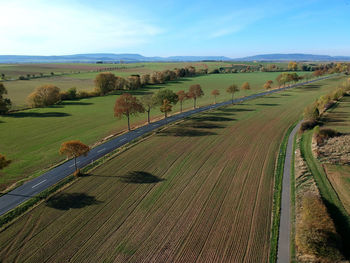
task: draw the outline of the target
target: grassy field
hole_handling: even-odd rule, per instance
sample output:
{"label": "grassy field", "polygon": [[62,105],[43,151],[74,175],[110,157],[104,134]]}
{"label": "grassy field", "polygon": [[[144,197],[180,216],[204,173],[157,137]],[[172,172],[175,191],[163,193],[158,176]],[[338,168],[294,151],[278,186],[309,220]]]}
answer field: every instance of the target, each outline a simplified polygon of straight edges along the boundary
{"label": "grassy field", "polygon": [[214,262],[267,262],[269,254],[274,175],[274,168],[280,143],[287,130],[300,116],[304,107],[335,86],[336,80],[328,80],[304,88],[300,88],[233,106],[198,115],[158,133],[119,155],[79,180],[60,194],[53,197],[16,221],[0,233],[0,261],[7,262],[68,262],[82,262],[89,258],[89,262]]}
{"label": "grassy field", "polygon": [[[94,89],[94,80],[97,74],[100,74],[95,70],[111,67],[127,67],[110,71],[117,75],[123,77],[127,77],[133,74],[144,74],[167,69],[171,69],[189,66],[194,66],[199,69],[206,66],[210,69],[232,65],[228,63],[218,62],[210,62],[202,63],[138,63],[118,65],[119,64],[34,64],[31,66],[27,64],[11,65],[0,65],[0,74],[6,70],[6,74],[17,76],[16,74],[24,75],[29,74],[38,74],[37,71],[42,69],[45,73],[54,72],[55,76],[48,76],[41,78],[36,78],[28,80],[17,80],[3,82],[8,91],[8,97],[12,100],[12,109],[20,109],[26,107],[26,97],[37,87],[48,84],[52,84],[57,86],[63,91],[73,87],[77,88],[77,90],[81,90],[90,91]],[[273,81],[279,73],[261,73],[264,74],[273,74]],[[239,83],[241,79],[241,74],[234,74],[238,75],[237,80]],[[232,79],[236,79],[233,75]],[[252,80],[254,85],[255,80]],[[297,72],[303,74],[304,72]]]}
{"label": "grassy field", "polygon": [[[173,69],[177,67],[195,66],[203,69],[204,63],[141,63],[119,64],[98,64],[88,63],[84,64],[74,63],[62,63],[42,64],[0,64],[0,74],[5,74],[5,78],[10,79],[16,79],[20,76],[34,75],[38,77],[42,73],[44,77],[38,78],[33,78],[29,80],[22,80],[6,81],[5,85],[8,90],[8,97],[12,100],[14,109],[26,107],[26,98],[36,87],[47,84],[52,84],[57,86],[62,90],[66,90],[75,86],[78,90],[84,90],[91,91],[94,87],[94,79],[98,73],[99,74],[98,70],[102,70],[108,68],[113,68],[112,72],[119,76],[126,77],[132,74],[144,74],[167,69]],[[214,68],[222,66],[227,64],[217,62],[210,62],[204,64],[209,68]],[[50,76],[52,71],[55,76]]]}
{"label": "grassy field", "polygon": [[[0,117],[0,137],[7,139],[0,141],[1,153],[13,160],[12,164],[1,172],[0,183],[3,187],[12,183],[17,180],[38,172],[64,158],[58,155],[58,150],[61,143],[67,140],[77,139],[91,145],[109,135],[126,129],[126,119],[118,120],[113,115],[113,107],[118,94],[109,96],[92,98],[75,101],[67,101],[53,107],[27,110]],[[248,80],[251,84],[251,91],[241,91],[234,96],[244,96],[261,91],[263,83],[269,79],[274,79],[279,73],[258,73],[222,74],[213,74],[185,79],[159,86],[159,85],[132,92],[135,96],[139,96],[156,91],[160,88],[168,88],[177,91],[182,89],[187,90],[190,85],[197,83],[202,85],[205,95],[197,101],[199,106],[213,103],[213,98],[210,94],[211,90],[216,89],[220,90],[221,95],[217,97],[217,101],[229,100],[231,96],[226,92],[226,87],[234,82],[239,85]],[[133,124],[140,124],[146,121],[146,114],[141,114],[131,120]],[[192,99],[184,102],[184,108],[190,108],[193,104]],[[153,117],[162,116],[157,107],[152,112]],[[173,109],[174,112],[179,111],[181,105],[177,104]],[[330,80],[330,84],[336,82]]]}
{"label": "grassy field", "polygon": [[347,257],[349,257],[350,237],[350,216],[346,211],[342,202],[338,194],[332,186],[322,165],[313,155],[311,147],[312,136],[313,132],[309,131],[303,134],[301,139],[300,146],[302,154],[315,180],[320,191],[320,193],[329,213],[333,220],[335,224],[337,231],[342,237],[344,245],[345,246],[344,251]]}
{"label": "grassy field", "polygon": [[[345,208],[348,214],[350,214],[350,167],[345,165],[335,165],[325,164],[324,167],[328,178],[331,184]],[[327,113],[324,119],[326,128],[334,129],[342,133],[349,134],[350,130],[350,96],[344,96],[339,102],[336,107],[332,108],[332,110]]]}

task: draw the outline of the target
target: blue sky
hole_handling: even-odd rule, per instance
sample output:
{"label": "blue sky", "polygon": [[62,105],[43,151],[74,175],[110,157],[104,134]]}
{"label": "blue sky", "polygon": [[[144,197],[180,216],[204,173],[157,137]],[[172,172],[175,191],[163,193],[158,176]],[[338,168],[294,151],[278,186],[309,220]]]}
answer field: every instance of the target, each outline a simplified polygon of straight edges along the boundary
{"label": "blue sky", "polygon": [[224,0],[216,1],[184,1],[180,0],[174,1],[122,1],[102,0],[98,1],[62,0],[0,0],[0,30],[1,34],[0,54],[55,55],[86,53],[137,53],[147,56],[198,55],[222,55],[234,58],[257,54],[278,53],[305,53],[339,55],[350,55],[350,0],[335,0],[255,1],[251,0],[229,1]]}

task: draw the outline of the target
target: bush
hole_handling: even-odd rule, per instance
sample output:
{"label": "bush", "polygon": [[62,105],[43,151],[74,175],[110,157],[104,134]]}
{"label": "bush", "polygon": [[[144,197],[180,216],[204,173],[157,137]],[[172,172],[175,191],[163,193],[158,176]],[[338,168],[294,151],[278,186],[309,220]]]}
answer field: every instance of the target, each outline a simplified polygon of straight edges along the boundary
{"label": "bush", "polygon": [[304,120],[317,121],[320,115],[320,113],[317,106],[318,106],[317,103],[313,103],[305,108],[304,113]]}
{"label": "bush", "polygon": [[61,97],[60,94],[60,90],[58,87],[51,85],[46,85],[39,87],[32,93],[27,97],[27,99],[29,106],[34,107],[43,107],[47,106],[52,105],[60,101]]}
{"label": "bush", "polygon": [[315,138],[318,145],[322,144],[324,141],[330,138],[335,137],[340,135],[342,134],[332,129],[328,128],[324,128],[320,129],[317,125],[314,130],[314,134],[313,134]]}
{"label": "bush", "polygon": [[301,217],[296,226],[296,233],[295,240],[297,248],[302,254],[312,256],[317,258],[316,262],[337,262],[343,259],[341,252],[341,239],[336,230],[333,222],[327,211],[326,207],[318,196],[309,193],[302,198]]}
{"label": "bush", "polygon": [[334,91],[331,95],[331,98],[336,101],[337,101],[342,97],[344,96],[346,92],[345,91],[344,89],[340,88],[338,88],[338,89]]}
{"label": "bush", "polygon": [[319,124],[316,120],[306,120],[308,121],[303,121],[300,127],[300,131],[303,132],[307,130],[313,129],[315,126]]}
{"label": "bush", "polygon": [[77,95],[77,90],[74,86],[73,88],[71,88],[66,91],[60,93],[61,99],[62,100],[73,100],[78,98]]}

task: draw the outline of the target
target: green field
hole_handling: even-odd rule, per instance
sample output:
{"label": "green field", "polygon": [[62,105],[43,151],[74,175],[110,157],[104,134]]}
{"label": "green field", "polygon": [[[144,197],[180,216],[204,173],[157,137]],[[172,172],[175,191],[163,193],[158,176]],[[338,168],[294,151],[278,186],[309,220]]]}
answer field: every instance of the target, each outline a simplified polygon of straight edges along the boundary
{"label": "green field", "polygon": [[344,246],[344,252],[347,257],[349,256],[350,238],[350,217],[345,209],[343,204],[341,200],[341,196],[336,192],[336,188],[333,188],[331,181],[328,178],[323,165],[319,160],[315,158],[312,152],[311,146],[313,131],[308,131],[303,134],[301,139],[300,146],[301,152],[315,180],[323,200],[327,208],[328,212],[333,220],[337,231],[342,238]]}
{"label": "green field", "polygon": [[[126,119],[118,120],[113,115],[113,107],[118,94],[109,96],[92,98],[75,101],[66,101],[61,104],[47,108],[40,108],[23,111],[0,117],[0,136],[7,139],[0,141],[0,151],[14,161],[9,167],[4,169],[0,178],[0,184],[2,188],[20,179],[41,171],[54,163],[63,159],[58,153],[59,146],[62,142],[73,139],[78,139],[87,144],[91,145],[111,134],[122,131],[126,128]],[[262,91],[262,86],[268,79],[275,79],[279,73],[257,73],[223,74],[213,74],[185,79],[162,85],[156,85],[130,92],[137,96],[156,91],[160,88],[168,88],[174,91],[187,90],[190,85],[198,83],[202,85],[205,95],[199,100],[197,105],[201,106],[213,103],[213,98],[209,93],[214,89],[220,90],[221,95],[217,97],[217,102],[228,100],[232,97],[226,92],[226,88],[234,82],[240,85],[247,80],[251,85],[251,90],[238,92],[236,96],[244,96]],[[146,114],[141,114],[131,119],[133,124],[143,124],[146,120]],[[158,108],[152,111],[152,117],[162,116]],[[184,103],[184,108],[191,108],[193,103],[190,99]],[[179,111],[180,105],[173,107],[173,112]]]}
{"label": "green field", "polygon": [[[200,262],[205,261],[242,262],[268,262],[269,253],[274,175],[274,168],[280,143],[286,131],[300,116],[305,106],[336,87],[340,79],[332,79],[236,105],[197,115],[177,125],[162,131],[139,143],[79,180],[68,188],[20,218],[0,233],[0,261],[7,262],[19,261],[34,262],[83,262],[88,258],[92,262]],[[94,123],[97,127],[99,119],[94,117]]]}
{"label": "green field", "polygon": [[[12,100],[12,109],[20,109],[26,107],[26,97],[37,87],[48,84],[52,84],[57,86],[63,91],[73,87],[77,88],[77,90],[81,90],[90,91],[94,89],[94,79],[99,72],[95,70],[111,67],[127,67],[110,71],[117,75],[123,77],[127,77],[133,74],[149,74],[155,71],[161,71],[167,69],[171,70],[177,67],[193,66],[199,69],[207,66],[209,70],[221,67],[230,66],[230,63],[216,62],[209,62],[203,63],[197,62],[199,63],[138,63],[118,65],[119,64],[34,64],[30,66],[26,64],[12,65],[0,65],[0,74],[6,70],[6,76],[17,76],[20,72],[20,75],[33,74],[38,74],[37,71],[41,69],[47,73],[51,72],[55,72],[55,76],[49,76],[41,78],[36,78],[28,80],[23,80],[5,81],[4,84],[8,91],[8,97]],[[256,82],[260,86],[261,82],[253,77],[248,76],[247,79],[252,81],[253,86]],[[233,74],[237,76],[237,81],[239,82],[243,82],[241,74]],[[270,79],[274,80],[279,73],[261,73],[264,74],[272,74],[273,78]],[[306,72],[298,72],[300,75]],[[220,74],[220,76],[227,75],[225,74]],[[261,75],[264,80],[266,78],[262,75]],[[233,80],[236,79],[233,75]],[[225,79],[228,77],[222,77]]]}
{"label": "green field", "polygon": [[[338,165],[324,164],[324,168],[327,175],[327,177],[331,184],[332,189],[334,189],[342,204],[346,210],[349,216],[350,214],[350,167],[347,165]],[[349,134],[350,130],[350,96],[346,95],[337,104],[337,105],[326,113],[323,119],[324,123],[324,127],[334,129],[344,134]]]}

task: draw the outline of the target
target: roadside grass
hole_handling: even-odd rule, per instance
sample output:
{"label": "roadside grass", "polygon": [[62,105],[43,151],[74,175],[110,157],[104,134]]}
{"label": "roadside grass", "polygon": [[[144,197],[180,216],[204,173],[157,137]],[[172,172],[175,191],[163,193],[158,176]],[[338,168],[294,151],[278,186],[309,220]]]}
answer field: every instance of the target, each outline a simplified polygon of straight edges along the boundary
{"label": "roadside grass", "polygon": [[[222,261],[227,262],[269,262],[276,163],[281,143],[289,127],[298,120],[304,107],[321,94],[334,88],[334,82],[321,81],[318,89],[300,88],[249,101],[236,105],[202,113],[161,131],[101,165],[62,191],[65,196],[83,194],[99,202],[83,206],[70,206],[67,210],[50,207],[44,202],[16,220],[0,233],[0,261],[7,262],[19,261],[38,262],[46,261],[65,262],[81,262],[88,258],[93,262],[143,261],[166,262]],[[161,179],[153,182],[130,182],[130,173],[140,178],[144,174]],[[184,132],[179,133],[179,126]]]}
{"label": "roadside grass", "polygon": [[[58,154],[59,145],[65,141],[75,139],[81,140],[86,144],[92,145],[96,142],[112,134],[119,133],[126,129],[126,119],[117,120],[113,115],[113,107],[118,94],[109,96],[92,98],[73,101],[65,101],[59,105],[43,108],[32,109],[13,113],[7,116],[0,116],[0,137],[7,140],[0,140],[0,148],[3,154],[13,161],[10,166],[1,171],[0,183],[2,190],[6,186],[34,174],[39,174],[64,158]],[[210,104],[214,101],[209,92],[215,88],[220,90],[221,94],[217,99],[218,102],[230,99],[230,95],[225,90],[233,81],[238,84],[248,80],[253,88],[249,91],[236,93],[234,97],[244,96],[258,92],[262,90],[262,85],[266,80],[274,78],[279,73],[244,73],[240,74],[223,74],[200,76],[162,85],[150,86],[144,89],[130,92],[136,96],[140,96],[155,91],[160,88],[169,88],[176,91],[183,89],[187,90],[189,86],[195,83],[201,84],[206,95],[197,101],[199,106]],[[147,115],[141,114],[131,119],[133,126],[145,123]],[[163,116],[158,108],[152,110],[152,118]],[[188,109],[192,107],[192,100],[186,100],[183,108]],[[276,102],[274,106],[269,102],[264,103],[270,107],[277,107],[280,102]],[[173,113],[179,111],[180,105],[176,104],[173,109]],[[311,89],[316,92],[321,86]],[[329,79],[327,83],[334,83]]]}
{"label": "roadside grass", "polygon": [[350,218],[336,192],[329,181],[321,163],[313,156],[311,148],[312,135],[312,131],[308,131],[303,134],[300,141],[301,149],[301,153],[314,177],[321,194],[323,200],[327,208],[330,215],[334,221],[337,231],[341,235],[344,245],[344,252],[347,257],[349,257],[349,253],[348,249],[350,246]]}

